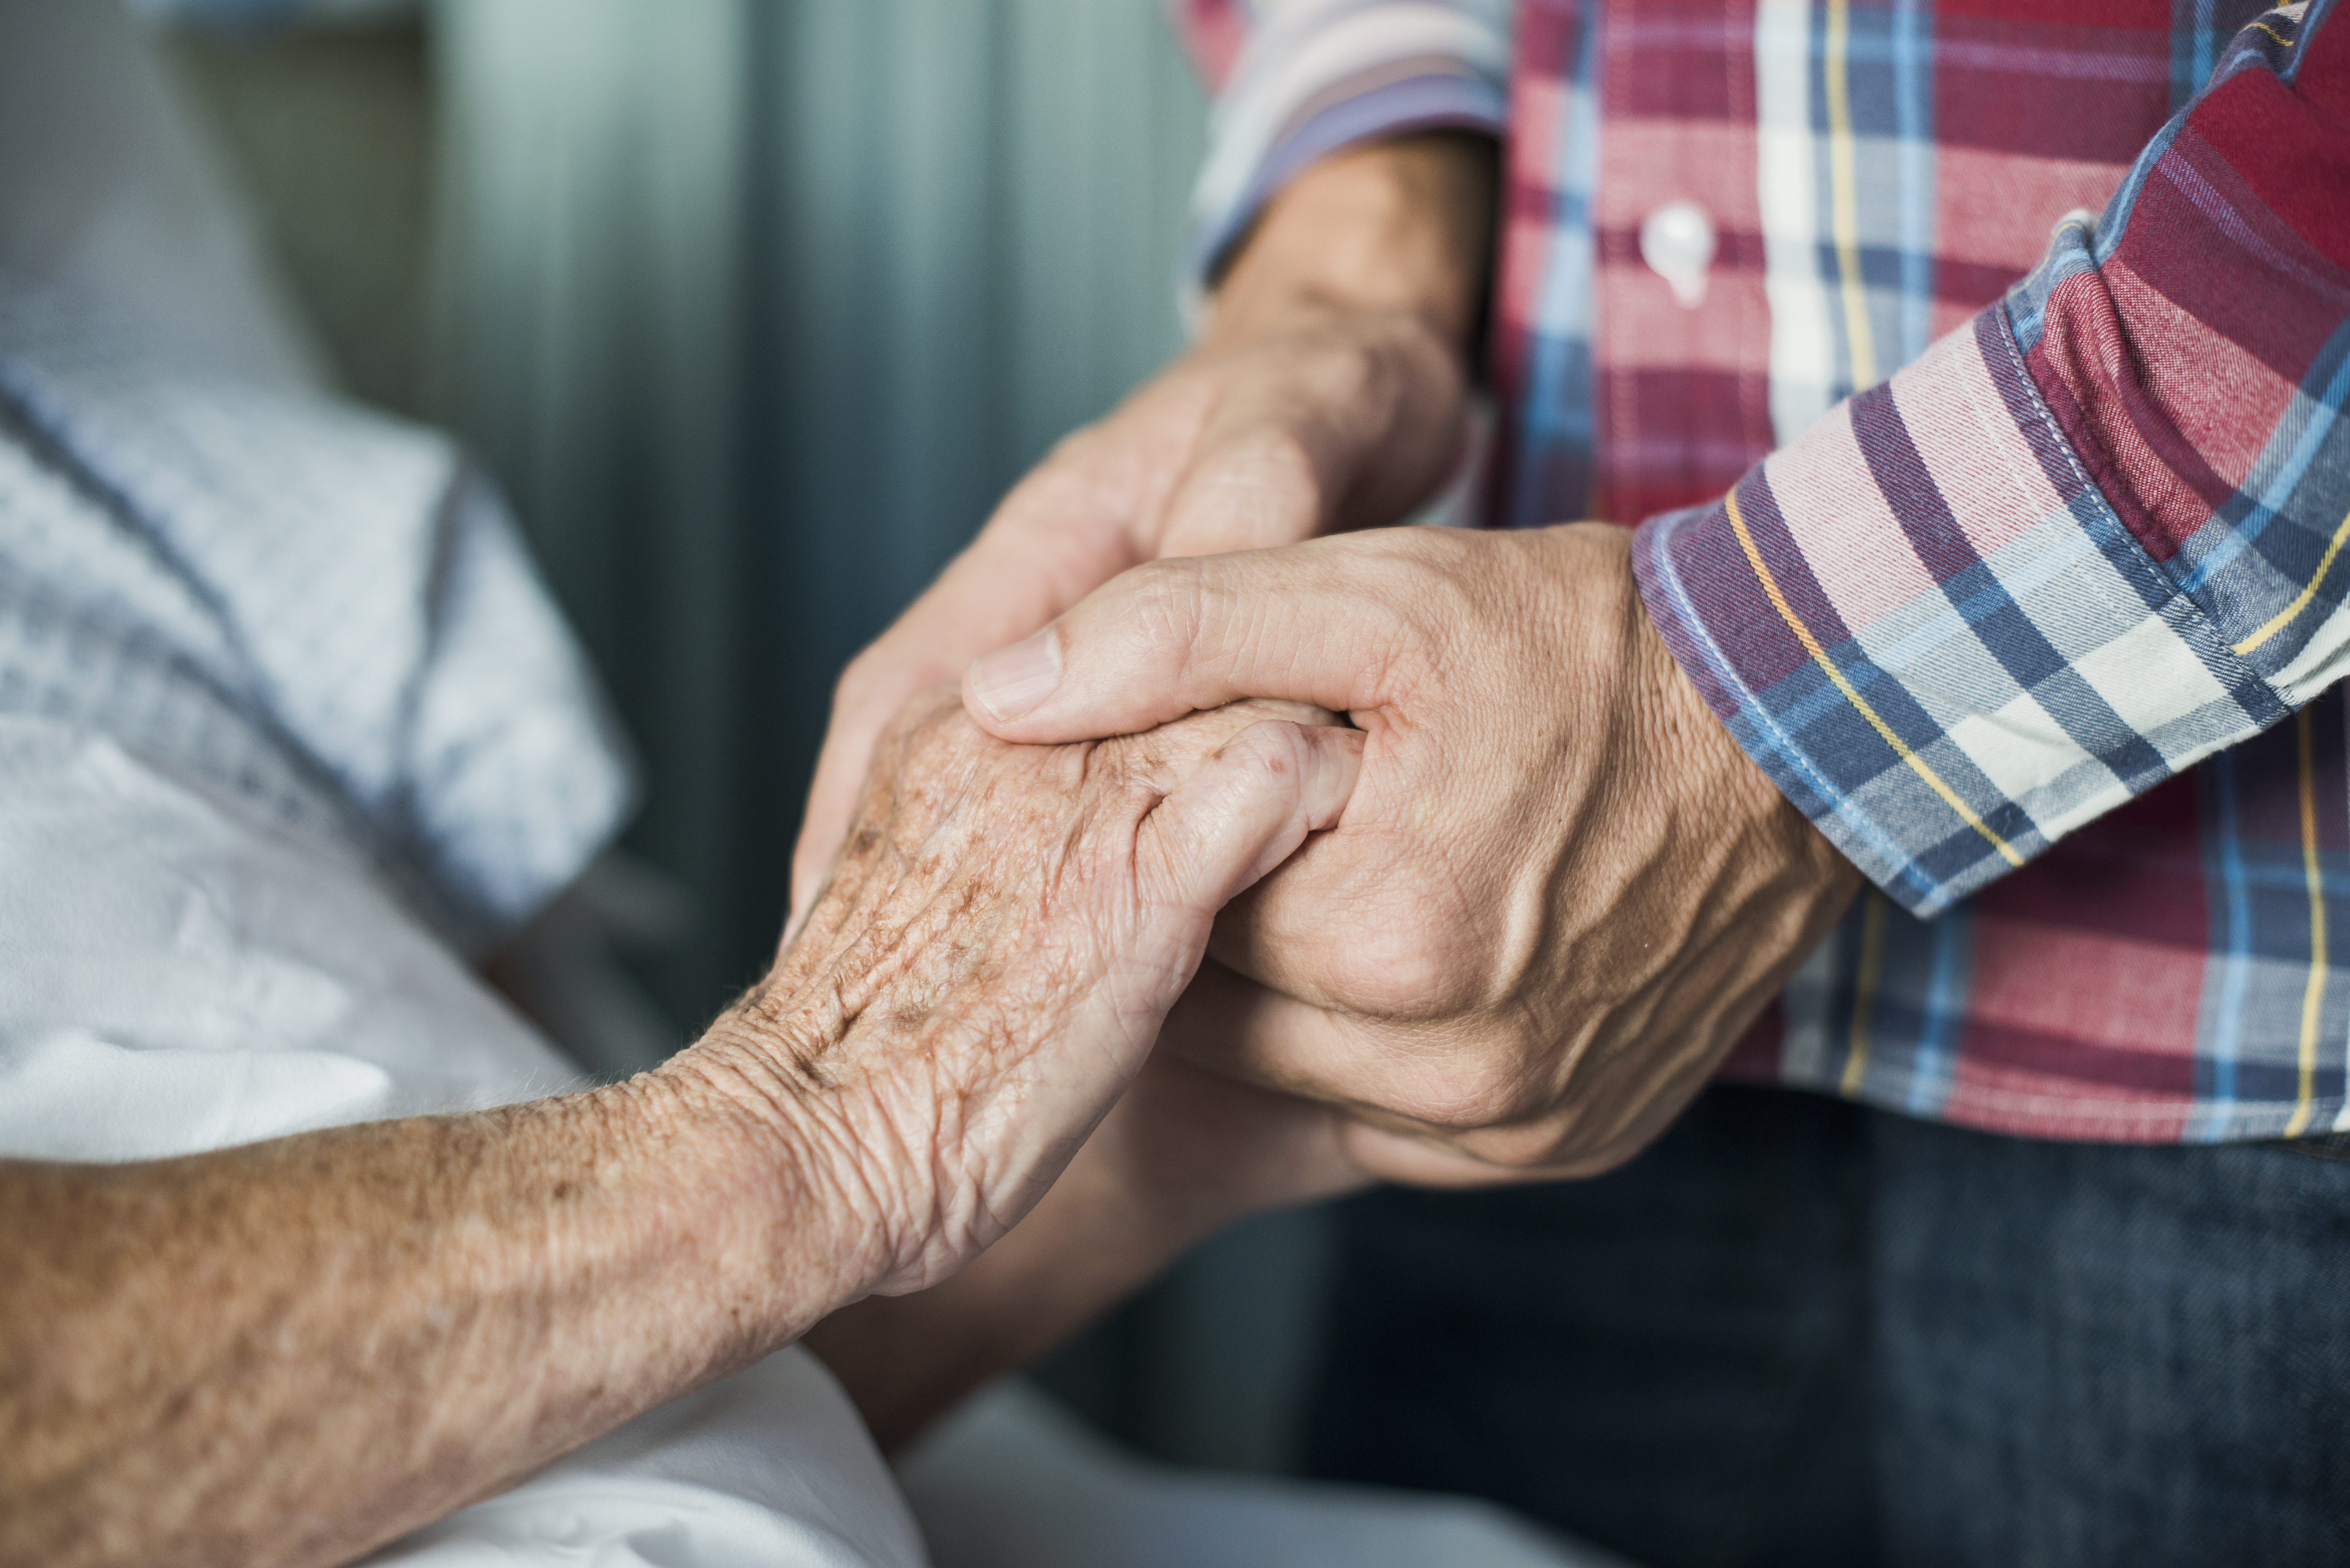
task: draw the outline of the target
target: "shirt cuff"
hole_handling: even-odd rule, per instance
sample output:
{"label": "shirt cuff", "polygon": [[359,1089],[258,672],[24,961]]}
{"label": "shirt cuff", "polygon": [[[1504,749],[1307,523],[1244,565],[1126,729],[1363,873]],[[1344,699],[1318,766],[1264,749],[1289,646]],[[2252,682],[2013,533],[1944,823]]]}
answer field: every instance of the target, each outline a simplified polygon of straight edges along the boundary
{"label": "shirt cuff", "polygon": [[1911,913],[1928,918],[2039,854],[2065,833],[2286,715],[2288,706],[2192,597],[2145,552],[2083,468],[2030,377],[2004,308],[1993,306],[1883,385],[1847,400],[1747,475],[1721,504],[1649,519],[1635,542],[1642,600],[1674,654],[1750,756],[1870,879]]}
{"label": "shirt cuff", "polygon": [[1217,109],[1209,157],[1193,193],[1191,239],[1185,264],[1186,303],[1197,303],[1262,207],[1296,171],[1342,147],[1416,130],[1449,128],[1503,133],[1510,47],[1507,0],[1298,0],[1260,23],[1242,53]]}

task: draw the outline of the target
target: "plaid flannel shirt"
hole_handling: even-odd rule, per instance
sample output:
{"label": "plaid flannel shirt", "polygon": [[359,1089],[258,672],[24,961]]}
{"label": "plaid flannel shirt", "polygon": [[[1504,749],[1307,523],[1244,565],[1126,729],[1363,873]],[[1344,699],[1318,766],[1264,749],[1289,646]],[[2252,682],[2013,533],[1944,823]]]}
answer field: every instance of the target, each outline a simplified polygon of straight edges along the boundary
{"label": "plaid flannel shirt", "polygon": [[1510,526],[1596,515],[1635,524],[1643,600],[1679,659],[1752,757],[1875,883],[1733,1057],[1728,1070],[1970,1126],[2036,1136],[2149,1142],[2293,1136],[2350,1127],[2350,730],[2335,684],[2350,659],[2350,26],[2326,0],[2269,8],[2230,0],[1181,0],[1195,53],[1222,88],[1216,142],[1199,190],[1196,264],[1203,276],[1280,182],[1314,157],[1361,139],[1445,125],[1489,130],[1509,141],[1490,365],[1503,410],[1491,521]]}

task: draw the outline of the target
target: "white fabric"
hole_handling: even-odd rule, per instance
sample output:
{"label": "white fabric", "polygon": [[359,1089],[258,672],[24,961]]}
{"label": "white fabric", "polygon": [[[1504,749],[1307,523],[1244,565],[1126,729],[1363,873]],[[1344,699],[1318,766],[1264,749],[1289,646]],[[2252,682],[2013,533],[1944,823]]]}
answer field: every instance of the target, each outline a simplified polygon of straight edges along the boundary
{"label": "white fabric", "polygon": [[0,710],[78,717],[182,774],[249,797],[265,813],[359,841],[452,940],[484,946],[537,910],[612,834],[629,807],[631,783],[592,677],[538,584],[503,508],[444,437],[306,391],[256,382],[161,346],[97,302],[0,274]]}
{"label": "white fabric", "polygon": [[[566,1086],[574,1075],[565,1063],[376,884],[362,857],[265,825],[244,806],[176,780],[101,734],[66,721],[0,715],[0,1157],[112,1160],[173,1155],[402,1112],[513,1101]],[[379,1562],[428,1568],[594,1564],[598,1568],[899,1568],[925,1561],[918,1533],[853,1407],[815,1358],[796,1348],[635,1421],[505,1496],[477,1506],[381,1554]]]}
{"label": "white fabric", "polygon": [[657,1410],[577,1454],[515,1491],[473,1507],[368,1560],[371,1568],[855,1568],[925,1563],[920,1534],[847,1398],[818,1359],[795,1346],[750,1370]]}
{"label": "white fabric", "polygon": [[[577,1073],[477,980],[414,912],[427,909],[461,940],[493,936],[569,879],[622,816],[629,786],[590,685],[494,501],[442,440],[308,395],[316,369],[182,105],[114,0],[0,0],[0,1157],[111,1161],[190,1153],[354,1120],[527,1098],[569,1085]],[[383,1563],[521,1568],[899,1568],[925,1561],[918,1533],[855,1411],[818,1362],[798,1348],[646,1416],[522,1486],[380,1554]]]}
{"label": "white fabric", "polygon": [[1620,1559],[1544,1533],[1492,1505],[1469,1500],[1355,1487],[1180,1472],[1139,1460],[1101,1440],[1039,1394],[1013,1380],[978,1396],[906,1459],[900,1476],[935,1552],[937,1568],[1627,1568]]}

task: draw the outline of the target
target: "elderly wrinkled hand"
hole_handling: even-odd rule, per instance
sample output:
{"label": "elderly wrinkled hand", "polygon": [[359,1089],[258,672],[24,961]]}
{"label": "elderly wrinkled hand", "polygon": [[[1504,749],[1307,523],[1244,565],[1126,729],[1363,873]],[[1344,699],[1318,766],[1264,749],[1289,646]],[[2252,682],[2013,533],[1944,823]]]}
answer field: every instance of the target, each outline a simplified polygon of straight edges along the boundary
{"label": "elderly wrinkled hand", "polygon": [[0,1449],[0,1562],[235,1562],[255,1568],[325,1568],[497,1491],[644,1411],[772,1353],[847,1303],[933,1284],[969,1262],[1034,1205],[1143,1065],[1166,1012],[1193,976],[1222,905],[1340,815],[1355,777],[1360,736],[1242,705],[1124,740],[1040,749],[990,739],[942,692],[918,701],[886,738],[849,839],[812,915],[767,980],[679,1057],[623,1085],[487,1111],[348,1126],[177,1159],[115,1166],[0,1161],[0,1383],[11,1437]]}
{"label": "elderly wrinkled hand", "polygon": [[795,1147],[831,1161],[828,1179],[869,1248],[873,1289],[904,1292],[935,1281],[997,1238],[1024,1213],[1142,1065],[1165,1015],[1198,969],[1218,909],[1338,817],[1353,784],[1361,736],[1348,730],[1281,720],[1312,714],[1298,705],[1242,703],[1128,739],[1044,748],[1007,747],[970,722],[951,690],[918,698],[883,740],[847,840],[811,911],[766,981],[720,1026],[723,1063],[780,1111]]}

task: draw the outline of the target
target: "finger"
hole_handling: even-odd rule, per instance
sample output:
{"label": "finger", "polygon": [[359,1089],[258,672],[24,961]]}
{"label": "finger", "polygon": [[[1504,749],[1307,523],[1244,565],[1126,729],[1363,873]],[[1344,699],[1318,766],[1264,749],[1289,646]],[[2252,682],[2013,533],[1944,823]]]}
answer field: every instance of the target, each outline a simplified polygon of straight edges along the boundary
{"label": "finger", "polygon": [[1357,732],[1268,720],[1253,725],[1222,745],[1155,808],[1142,825],[1137,849],[1147,898],[1201,916],[1201,946],[1213,913],[1295,851],[1310,833],[1336,825],[1350,795],[1359,769],[1363,737]]}
{"label": "finger", "polygon": [[1636,1100],[1585,1094],[1561,1106],[1549,1092],[1529,1097],[1525,1085],[1480,1069],[1481,1054],[1455,1033],[1317,1008],[1268,990],[1211,961],[1204,963],[1165,1023],[1161,1036],[1166,1046],[1207,1067],[1290,1094],[1331,1104],[1349,1114],[1344,1146],[1349,1158],[1380,1179],[1430,1186],[1481,1185],[1597,1175],[1619,1166],[1660,1133],[1711,1076],[1711,1067],[1648,1086]]}
{"label": "finger", "polygon": [[[1337,1034],[1351,1034],[1357,1079],[1365,1064],[1395,1046],[1388,1039],[1367,1040],[1331,1015],[1274,995],[1209,961],[1164,1023],[1154,1064],[1180,1056],[1201,1075],[1262,1085],[1280,1078],[1286,1087],[1259,1090],[1278,1104],[1320,1104],[1333,1116],[1315,1171],[1331,1180],[1333,1192],[1367,1178],[1423,1187],[1466,1188],[1542,1180],[1587,1173],[1571,1166],[1532,1162],[1507,1163],[1466,1153],[1451,1145],[1451,1131],[1411,1123],[1383,1109],[1331,1092],[1307,1093],[1302,1080],[1315,1076],[1310,1064],[1270,1045],[1267,1033],[1294,1045],[1305,1044],[1335,1021]],[[1303,1190],[1298,1197],[1326,1195]]]}
{"label": "finger", "polygon": [[1341,712],[1381,706],[1409,628],[1396,607],[1409,602],[1409,584],[1395,581],[1395,548],[1376,544],[1380,535],[1355,535],[1268,550],[1157,562],[1129,571],[1101,587],[1037,635],[975,661],[965,676],[964,701],[975,722],[1003,740],[1055,742],[1134,732],[1191,712],[1251,697],[1304,701]]}
{"label": "finger", "polygon": [[1185,717],[1175,722],[1115,742],[1124,759],[1161,795],[1170,794],[1193,775],[1207,760],[1253,726],[1270,720],[1326,728],[1342,722],[1336,715],[1308,703],[1253,699]]}
{"label": "finger", "polygon": [[1347,481],[1335,456],[1288,430],[1232,420],[1231,410],[1221,410],[1204,435],[1197,456],[1180,476],[1169,497],[1157,541],[1160,556],[1185,556],[1276,546],[1297,542],[1328,530],[1333,488],[1342,491]]}
{"label": "finger", "polygon": [[1314,1005],[1269,989],[1213,961],[1204,963],[1170,1020],[1170,1037],[1194,1060],[1256,1084],[1341,1106],[1358,1116],[1432,1127],[1474,1126],[1495,1118],[1485,1096],[1466,1092],[1459,1046],[1429,1030]]}
{"label": "finger", "polygon": [[1347,1161],[1378,1179],[1423,1188],[1465,1189],[1530,1183],[1596,1176],[1622,1162],[1613,1159],[1581,1163],[1507,1163],[1473,1156],[1448,1144],[1440,1133],[1400,1131],[1353,1118],[1340,1128],[1337,1139]]}
{"label": "finger", "polygon": [[1445,358],[1354,345],[1296,350],[1279,360],[1280,373],[1246,378],[1219,400],[1166,506],[1156,554],[1171,556],[1276,546],[1338,529],[1393,522],[1442,480],[1460,450],[1465,427],[1457,375]]}
{"label": "finger", "polygon": [[806,916],[846,837],[876,742],[888,719],[888,710],[877,703],[852,712],[837,712],[829,730],[809,794],[802,828],[795,848],[791,877],[791,909],[782,941],[787,946]]}
{"label": "finger", "polygon": [[1187,1230],[1202,1236],[1251,1212],[1328,1197],[1364,1186],[1369,1178],[1346,1157],[1342,1145],[1344,1115],[1329,1106],[1264,1089],[1193,1064],[1170,1050],[1163,1032],[1159,1045],[1087,1148],[1099,1172],[1113,1173],[1126,1189],[1148,1194],[1155,1209],[1182,1218]]}

